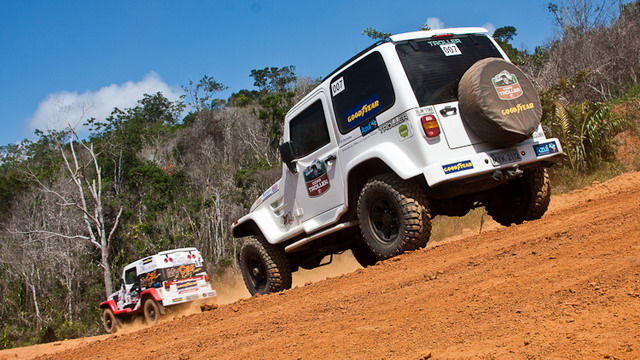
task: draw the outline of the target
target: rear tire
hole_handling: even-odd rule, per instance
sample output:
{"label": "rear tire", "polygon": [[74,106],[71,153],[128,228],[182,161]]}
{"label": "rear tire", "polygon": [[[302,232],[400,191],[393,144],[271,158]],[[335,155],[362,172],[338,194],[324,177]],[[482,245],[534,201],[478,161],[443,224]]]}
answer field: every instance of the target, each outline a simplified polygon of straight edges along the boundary
{"label": "rear tire", "polygon": [[160,306],[155,300],[151,298],[147,298],[143,305],[143,310],[145,322],[150,325],[155,325],[158,321],[161,315],[161,311]]}
{"label": "rear tire", "polygon": [[256,294],[267,294],[281,291],[291,288],[292,280],[292,272],[290,263],[284,251],[281,247],[274,245],[268,243],[261,235],[257,237],[251,237],[246,240],[240,252],[239,263],[242,273],[243,279],[247,288],[252,296]]}
{"label": "rear tire", "polygon": [[116,317],[113,313],[111,309],[107,308],[104,308],[101,315],[103,327],[106,333],[111,334],[116,333],[119,327],[120,323]]}
{"label": "rear tire", "polygon": [[365,242],[371,251],[380,259],[386,259],[400,254],[408,250],[412,250],[426,246],[431,231],[430,212],[427,203],[425,191],[414,182],[403,180],[391,173],[387,173],[371,178],[363,188],[358,199],[357,212],[360,223],[360,228]]}
{"label": "rear tire", "polygon": [[504,226],[509,226],[512,224],[520,224],[525,221],[535,220],[541,218],[548,208],[550,202],[551,190],[549,176],[546,168],[542,167],[538,167],[525,170],[523,177],[514,180],[499,189],[499,196],[486,204],[486,208],[489,215],[497,222]]}

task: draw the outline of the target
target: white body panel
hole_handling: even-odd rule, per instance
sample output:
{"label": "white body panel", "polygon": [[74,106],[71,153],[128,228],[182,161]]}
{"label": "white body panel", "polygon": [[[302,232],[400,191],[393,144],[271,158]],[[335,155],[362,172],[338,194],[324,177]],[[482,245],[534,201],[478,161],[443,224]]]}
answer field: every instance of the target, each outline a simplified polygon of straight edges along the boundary
{"label": "white body panel", "polygon": [[[507,149],[502,149],[485,143],[465,125],[461,118],[457,101],[441,103],[420,107],[396,49],[396,43],[446,34],[473,34],[477,36],[486,36],[486,30],[481,28],[458,28],[393,35],[391,40],[364,52],[326,79],[313,91],[292,108],[286,116],[284,130],[284,142],[290,141],[292,137],[290,131],[291,122],[318,100],[322,101],[330,141],[310,154],[298,158],[295,165],[298,172],[292,172],[283,163],[281,179],[257,199],[249,213],[233,224],[232,231],[252,221],[270,244],[275,244],[284,242],[294,237],[303,237],[336,224],[342,215],[355,204],[350,204],[348,190],[346,184],[353,169],[372,159],[382,162],[401,178],[406,179],[424,177],[428,186],[432,187],[457,180],[490,174],[497,170],[550,160],[563,153],[558,139],[546,139],[541,128],[525,141]],[[392,86],[395,98],[393,104],[375,116],[372,130],[357,126],[347,131],[341,130],[336,118],[334,97],[346,89],[341,75],[353,65],[376,51],[382,55]],[[331,156],[336,156],[334,160],[325,162],[329,188],[325,193],[314,197],[310,196],[311,190],[303,178],[303,173],[315,162],[321,162]],[[434,138],[428,138],[423,131],[420,118],[427,114],[435,115],[442,133]],[[536,154],[534,146],[553,143],[555,152],[547,154]],[[498,164],[490,156],[498,152],[506,152],[504,159],[517,159]],[[489,38],[501,56],[508,60],[506,55],[493,39]],[[451,111],[444,112],[445,107]]]}

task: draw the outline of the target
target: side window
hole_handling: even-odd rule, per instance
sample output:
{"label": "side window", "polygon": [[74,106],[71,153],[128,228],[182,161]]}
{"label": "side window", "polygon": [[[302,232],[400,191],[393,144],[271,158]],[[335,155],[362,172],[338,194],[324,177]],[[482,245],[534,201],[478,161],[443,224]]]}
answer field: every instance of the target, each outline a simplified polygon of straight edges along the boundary
{"label": "side window", "polygon": [[125,271],[125,282],[127,285],[132,284],[135,282],[136,276],[137,275],[136,268],[134,267]]}
{"label": "side window", "polygon": [[290,121],[290,137],[296,151],[297,157],[303,157],[311,153],[329,143],[330,139],[325,118],[325,115],[321,100],[318,100],[307,108]]}
{"label": "side window", "polygon": [[374,52],[359,61],[334,77],[331,82],[331,89],[333,106],[340,132],[344,134],[348,132],[392,106],[395,101],[395,96],[390,78],[382,56],[379,52]]}

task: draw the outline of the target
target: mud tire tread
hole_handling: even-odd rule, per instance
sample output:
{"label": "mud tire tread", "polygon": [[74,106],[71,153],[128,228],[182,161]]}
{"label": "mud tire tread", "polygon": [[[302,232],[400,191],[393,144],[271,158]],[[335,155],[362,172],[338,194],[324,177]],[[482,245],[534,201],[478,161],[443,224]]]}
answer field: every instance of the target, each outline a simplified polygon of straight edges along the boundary
{"label": "mud tire tread", "polygon": [[[275,293],[291,288],[292,284],[292,273],[291,266],[284,249],[276,245],[272,245],[266,241],[263,236],[259,235],[260,236],[250,237],[246,239],[240,252],[239,261],[244,281],[247,288],[252,296],[259,293],[263,295],[270,293]],[[263,289],[256,289],[251,281],[249,271],[247,267],[248,256],[250,251],[256,251],[260,256],[267,271],[267,283]]]}
{"label": "mud tire tread", "polygon": [[[406,251],[426,247],[431,231],[431,215],[425,191],[417,184],[411,181],[404,180],[392,173],[386,173],[371,178],[365,185],[361,191],[357,206],[357,215],[360,220],[360,229],[365,242],[373,253],[380,259],[386,259],[400,254]],[[370,228],[368,203],[375,199],[376,194],[382,194],[395,202],[401,212],[401,222],[398,235],[392,243],[386,245],[380,242]]]}
{"label": "mud tire tread", "polygon": [[[118,318],[117,315],[113,314],[112,310],[109,308],[103,308],[102,310],[101,317],[103,328],[107,334],[112,334],[116,333],[121,326],[121,322]],[[111,326],[108,325],[107,317],[110,317],[111,322]]]}
{"label": "mud tire tread", "polygon": [[518,191],[520,196],[520,200],[504,196],[495,202],[490,202],[486,207],[488,214],[497,222],[504,226],[509,226],[513,224],[520,224],[526,221],[536,220],[541,218],[546,212],[550,203],[551,187],[548,172],[545,167],[537,167],[525,170],[525,174],[522,179],[517,179],[514,184],[508,184],[505,186],[511,186],[513,191]]}

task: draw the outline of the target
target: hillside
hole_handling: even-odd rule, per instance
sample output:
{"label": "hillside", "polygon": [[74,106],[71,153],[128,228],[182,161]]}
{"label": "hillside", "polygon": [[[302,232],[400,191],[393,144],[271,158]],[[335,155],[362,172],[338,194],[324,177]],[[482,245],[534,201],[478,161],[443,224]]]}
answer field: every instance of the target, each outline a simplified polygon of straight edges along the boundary
{"label": "hillside", "polygon": [[45,353],[44,359],[146,359],[161,356],[176,359],[309,359],[332,358],[381,359],[570,359],[640,359],[640,173],[636,172],[553,198],[550,211],[540,220],[430,245],[427,249],[403,255],[377,265],[273,295],[245,299],[202,313],[182,317],[158,326],[121,334],[76,340],[72,344],[58,343],[39,346],[39,350],[30,352],[29,348],[0,351],[0,359],[23,358]]}

